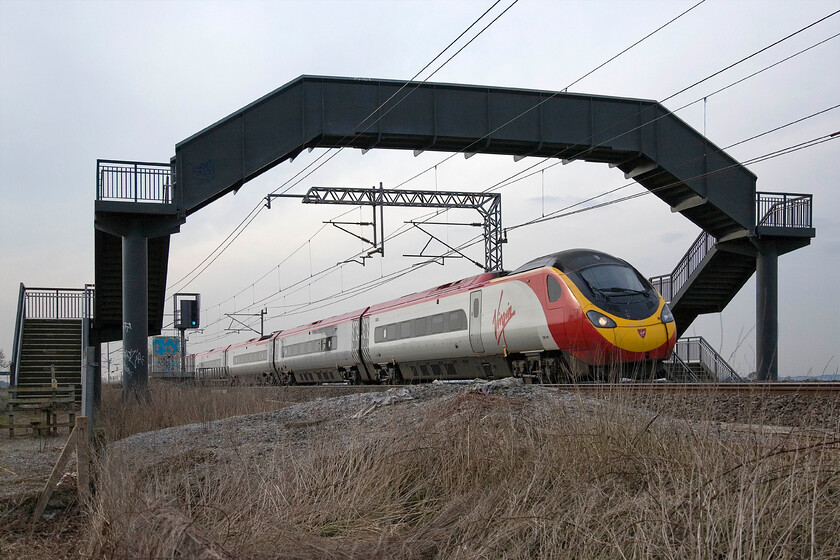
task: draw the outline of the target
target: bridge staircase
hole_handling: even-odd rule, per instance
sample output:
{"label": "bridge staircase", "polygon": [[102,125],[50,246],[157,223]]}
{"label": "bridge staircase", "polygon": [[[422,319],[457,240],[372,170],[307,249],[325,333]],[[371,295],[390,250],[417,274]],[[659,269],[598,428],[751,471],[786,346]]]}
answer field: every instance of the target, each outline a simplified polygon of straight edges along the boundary
{"label": "bridge staircase", "polygon": [[743,381],[743,379],[709,343],[702,337],[686,337],[678,340],[672,356],[665,364],[671,379],[678,382],[712,382]]}
{"label": "bridge staircase", "polygon": [[76,289],[28,288],[21,284],[15,334],[12,353],[12,385],[21,388],[43,388],[48,392],[54,385],[74,388],[77,402],[81,399],[81,375],[83,364],[83,347],[86,337],[85,329],[93,307],[93,292],[91,288]]}
{"label": "bridge staircase", "polygon": [[[727,235],[719,239],[706,231],[701,232],[672,273],[649,279],[669,304],[676,320],[678,337],[682,336],[700,314],[721,312],[730,302],[756,271],[758,247],[760,243],[772,242],[779,255],[807,245],[815,234],[812,224],[812,195],[781,193],[760,193],[756,194],[757,225],[753,228]],[[689,380],[735,380],[740,379],[731,367],[702,338],[692,337],[678,340],[675,358],[669,363],[672,375]]]}

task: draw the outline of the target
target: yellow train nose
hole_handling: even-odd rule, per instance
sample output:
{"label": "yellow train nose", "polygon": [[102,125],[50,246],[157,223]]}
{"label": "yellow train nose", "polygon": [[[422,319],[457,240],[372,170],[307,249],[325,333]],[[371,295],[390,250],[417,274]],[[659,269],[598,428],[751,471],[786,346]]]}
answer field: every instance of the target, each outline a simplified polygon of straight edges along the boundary
{"label": "yellow train nose", "polygon": [[665,325],[660,322],[623,326],[619,326],[614,329],[615,345],[624,350],[639,353],[651,351],[660,347],[668,341],[669,334]]}

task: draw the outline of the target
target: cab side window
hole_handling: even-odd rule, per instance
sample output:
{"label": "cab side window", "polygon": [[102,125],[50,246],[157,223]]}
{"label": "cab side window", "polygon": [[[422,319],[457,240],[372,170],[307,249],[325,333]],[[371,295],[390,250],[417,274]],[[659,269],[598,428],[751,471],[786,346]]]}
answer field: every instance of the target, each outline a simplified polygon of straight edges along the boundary
{"label": "cab side window", "polygon": [[556,302],[561,298],[562,294],[562,289],[559,280],[555,277],[550,274],[547,278],[547,286],[548,298],[550,302]]}

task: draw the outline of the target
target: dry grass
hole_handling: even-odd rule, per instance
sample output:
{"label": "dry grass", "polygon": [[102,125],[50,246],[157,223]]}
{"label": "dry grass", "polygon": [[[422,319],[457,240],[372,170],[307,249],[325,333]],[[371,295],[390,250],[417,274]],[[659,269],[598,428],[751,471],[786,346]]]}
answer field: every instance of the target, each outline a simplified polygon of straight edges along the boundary
{"label": "dry grass", "polygon": [[104,431],[107,441],[116,441],[137,433],[193,423],[201,423],[238,415],[270,411],[290,404],[283,401],[278,389],[254,387],[230,388],[199,387],[153,382],[150,388],[153,400],[149,404],[123,400],[120,387],[103,386],[101,411],[99,425]]}
{"label": "dry grass", "polygon": [[[103,386],[101,414],[97,424],[103,431],[107,441],[117,441],[133,434],[193,423],[205,423],[228,417],[271,411],[317,397],[330,397],[347,393],[342,387],[277,387],[255,386],[225,387],[183,385],[152,381],[150,388],[152,398],[150,403],[139,403],[135,401],[123,401],[121,388],[112,386]],[[380,387],[370,387],[369,391],[382,391]]]}
{"label": "dry grass", "polygon": [[[424,407],[403,406],[380,412],[376,422],[351,423],[340,431],[328,424],[307,427],[306,441],[284,440],[267,454],[252,454],[234,435],[223,452],[193,452],[133,470],[120,453],[110,452],[100,468],[97,497],[89,510],[90,520],[79,540],[85,554],[100,558],[403,558],[410,559],[539,558],[837,558],[840,554],[840,457],[837,440],[721,434],[711,428],[696,428],[634,413],[613,402],[602,406],[583,401],[571,409],[563,399],[536,402],[473,394],[429,401]],[[194,408],[189,421],[208,421],[217,416],[244,413],[250,406],[269,408],[264,395],[230,409],[213,398],[184,406],[183,395],[170,402],[158,395],[147,422],[181,422],[179,408]],[[111,418],[106,426],[112,437],[138,429]]]}

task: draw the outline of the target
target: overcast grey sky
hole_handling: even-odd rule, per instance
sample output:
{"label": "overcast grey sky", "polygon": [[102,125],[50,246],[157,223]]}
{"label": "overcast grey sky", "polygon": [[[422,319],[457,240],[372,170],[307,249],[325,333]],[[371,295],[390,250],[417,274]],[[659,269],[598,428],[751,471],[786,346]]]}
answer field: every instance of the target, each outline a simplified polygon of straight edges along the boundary
{"label": "overcast grey sky", "polygon": [[[176,143],[302,74],[410,79],[493,3],[483,1],[63,2],[0,0],[0,244],[0,348],[11,354],[18,286],[80,287],[93,281],[93,209],[96,158],[168,162]],[[363,247],[360,241],[321,223],[349,210],[345,220],[368,219],[368,210],[306,206],[287,200],[265,211],[193,282],[173,285],[209,255],[262,198],[319,158],[322,149],[283,164],[194,215],[171,240],[169,286],[202,294],[204,332],[190,334],[190,350],[201,350],[245,339],[248,333],[227,333],[226,313],[254,313],[268,305],[267,330],[286,328],[479,272],[466,260],[424,267],[351,299],[332,295],[411,266],[426,240],[420,232],[406,233],[386,244],[386,258],[334,267]],[[430,81],[559,91],[697,2],[568,2],[521,0],[433,76]],[[780,376],[837,373],[840,343],[837,324],[840,313],[840,141],[835,140],[750,166],[762,191],[813,193],[817,236],[809,247],[780,257]],[[840,1],[731,2],[710,0],[577,84],[569,91],[660,100],[839,9]],[[713,92],[840,32],[840,14],[664,103],[670,110],[697,101],[677,114],[719,146],[727,146],[840,103],[840,37],[719,93]],[[626,258],[649,277],[670,272],[698,234],[698,228],[651,195],[511,232],[503,256],[508,269],[537,256],[572,247],[592,247]],[[498,156],[454,157],[439,153],[344,150],[291,191],[301,193],[311,186],[374,186],[479,191],[539,161]],[[552,168],[502,190],[504,226],[509,227],[627,183],[620,172],[602,165],[577,162]],[[704,336],[743,374],[755,366],[755,285],[752,279],[723,313],[698,318],[687,334]],[[840,130],[840,108],[728,150],[740,162]],[[425,212],[386,210],[386,235]],[[438,226],[437,233],[454,245],[477,234],[468,228]],[[326,297],[330,302],[290,314],[293,305]],[[474,31],[502,12],[513,0],[502,0]],[[475,221],[475,215],[452,213],[441,220]],[[334,271],[307,285],[307,277],[327,268]],[[481,244],[468,250],[473,259],[482,261]],[[643,190],[634,184],[611,198]],[[250,305],[283,289],[265,304]]]}

